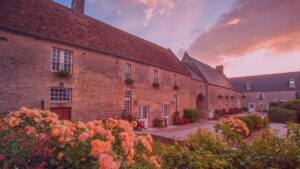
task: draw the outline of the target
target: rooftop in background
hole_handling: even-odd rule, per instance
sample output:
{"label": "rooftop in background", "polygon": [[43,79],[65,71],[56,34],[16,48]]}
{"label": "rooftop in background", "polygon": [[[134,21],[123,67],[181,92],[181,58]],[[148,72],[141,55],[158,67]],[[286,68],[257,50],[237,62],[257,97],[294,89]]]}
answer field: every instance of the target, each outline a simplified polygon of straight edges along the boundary
{"label": "rooftop in background", "polygon": [[119,57],[136,61],[154,66],[175,72],[188,75],[188,72],[174,54],[168,49],[164,48],[145,40],[125,32],[102,22],[87,16],[74,14],[73,10],[49,0],[0,0],[0,28],[28,34],[38,37],[63,42]]}
{"label": "rooftop in background", "polygon": [[[277,91],[298,90],[300,90],[300,72],[290,72],[286,73],[282,73],[272,74],[261,75],[251,76],[239,77],[231,78],[229,79],[232,85],[239,90],[243,92],[258,92]],[[291,88],[289,85],[289,80],[294,80],[295,83],[295,87]],[[249,82],[251,86],[251,90],[246,90],[246,84]]]}
{"label": "rooftop in background", "polygon": [[182,59],[182,62],[186,67],[190,73],[193,79],[204,81],[205,81],[210,84],[219,86],[227,88],[234,89],[234,88],[230,83],[226,76],[222,73],[206,64],[199,61],[191,57],[190,57],[188,53],[185,53]]}

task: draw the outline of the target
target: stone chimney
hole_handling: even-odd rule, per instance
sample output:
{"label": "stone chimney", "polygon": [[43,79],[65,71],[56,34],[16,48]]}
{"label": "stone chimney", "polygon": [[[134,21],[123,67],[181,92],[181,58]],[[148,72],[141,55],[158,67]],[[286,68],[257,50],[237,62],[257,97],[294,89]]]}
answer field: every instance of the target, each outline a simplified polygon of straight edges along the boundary
{"label": "stone chimney", "polygon": [[84,15],[84,10],[85,0],[72,0],[72,9],[74,14],[79,15]]}
{"label": "stone chimney", "polygon": [[216,70],[219,72],[223,74],[224,72],[224,66],[222,65],[218,65],[220,66],[216,66]]}

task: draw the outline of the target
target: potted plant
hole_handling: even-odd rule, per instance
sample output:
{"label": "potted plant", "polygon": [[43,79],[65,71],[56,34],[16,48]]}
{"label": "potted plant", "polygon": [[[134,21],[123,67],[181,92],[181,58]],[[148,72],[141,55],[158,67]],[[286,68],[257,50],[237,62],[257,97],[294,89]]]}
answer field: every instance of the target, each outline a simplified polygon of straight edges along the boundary
{"label": "potted plant", "polygon": [[60,77],[66,78],[70,78],[71,76],[71,72],[67,70],[60,70],[54,73],[56,74],[56,75]]}
{"label": "potted plant", "polygon": [[229,99],[229,96],[226,96],[226,99]]}
{"label": "potted plant", "polygon": [[231,95],[231,99],[234,99],[236,97],[232,96]]}
{"label": "potted plant", "polygon": [[156,88],[159,88],[160,84],[157,82],[153,82],[152,86]]}
{"label": "potted plant", "polygon": [[218,98],[221,99],[224,97],[222,95],[218,95]]}
{"label": "potted plant", "polygon": [[179,90],[179,86],[178,85],[174,85],[173,88],[175,90]]}
{"label": "potted plant", "polygon": [[242,95],[242,98],[246,98],[246,95]]}
{"label": "potted plant", "polygon": [[132,85],[134,81],[133,79],[127,78],[129,79],[125,79],[125,83],[128,85]]}

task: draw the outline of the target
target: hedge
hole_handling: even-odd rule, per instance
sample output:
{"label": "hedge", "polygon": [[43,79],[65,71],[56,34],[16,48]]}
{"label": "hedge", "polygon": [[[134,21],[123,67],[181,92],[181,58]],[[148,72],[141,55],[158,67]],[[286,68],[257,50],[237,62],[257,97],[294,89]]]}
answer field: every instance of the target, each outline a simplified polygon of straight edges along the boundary
{"label": "hedge", "polygon": [[290,110],[279,107],[270,107],[269,110],[268,115],[271,121],[274,122],[282,123],[291,122],[296,122],[298,118],[298,112],[294,110]]}
{"label": "hedge", "polygon": [[236,117],[239,119],[243,121],[247,126],[251,133],[252,132],[256,129],[255,128],[256,124],[254,123],[252,119],[246,116],[242,116],[244,117]]}
{"label": "hedge", "polygon": [[190,121],[188,122],[194,122],[198,121],[200,116],[200,112],[198,110],[194,109],[190,109],[192,108],[188,109],[184,109],[184,117]]}

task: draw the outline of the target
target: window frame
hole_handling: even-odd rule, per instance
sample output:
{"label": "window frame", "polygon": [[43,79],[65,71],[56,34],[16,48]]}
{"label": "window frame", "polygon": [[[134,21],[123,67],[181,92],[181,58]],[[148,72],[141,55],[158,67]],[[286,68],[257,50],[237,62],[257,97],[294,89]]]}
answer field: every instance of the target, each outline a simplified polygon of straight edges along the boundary
{"label": "window frame", "polygon": [[289,82],[289,88],[296,88],[296,83],[295,79],[290,79]]}
{"label": "window frame", "polygon": [[[71,74],[73,71],[73,51],[59,48],[55,47],[52,47],[51,52],[51,65],[50,63],[51,72],[56,72],[64,70],[69,71]],[[54,51],[55,51],[57,50],[59,51],[59,55],[56,54],[56,61],[54,61]],[[70,54],[69,57],[65,54],[68,53]],[[67,66],[67,70],[66,68]]]}
{"label": "window frame", "polygon": [[246,85],[246,90],[251,90],[252,88],[252,86],[250,82],[247,82]]}
{"label": "window frame", "polygon": [[[162,107],[162,117],[169,117],[170,112],[170,108],[169,104],[164,104]],[[166,112],[165,111],[166,109],[164,108],[167,108],[167,115],[165,114]]]}
{"label": "window frame", "polygon": [[127,63],[125,63],[125,67],[124,70],[125,68],[124,73],[125,80],[131,79],[131,64]]}
{"label": "window frame", "polygon": [[[55,87],[51,87],[50,90],[50,102],[53,103],[71,103],[72,101],[72,88]],[[59,91],[55,93],[55,90],[65,90],[66,93],[65,94],[66,99],[63,98],[61,99],[58,98],[60,97],[64,97],[63,91]],[[51,98],[55,97],[53,98],[57,97],[58,99],[56,100],[55,98],[54,100]],[[53,97],[52,95],[52,90],[54,90],[53,96],[54,95]],[[60,93],[62,93],[61,96],[60,95]],[[69,100],[68,98],[69,96]]]}
{"label": "window frame", "polygon": [[[149,119],[150,107],[148,106],[138,106],[138,119],[145,119]],[[144,110],[148,110],[145,112],[147,112],[147,116],[148,117],[144,118],[144,112],[145,114]]]}
{"label": "window frame", "polygon": [[[125,91],[124,96],[124,113],[128,115],[131,114],[132,104],[132,92],[130,91]],[[128,108],[127,110],[127,105],[125,104],[128,104]],[[130,97],[127,97],[128,96]]]}
{"label": "window frame", "polygon": [[264,92],[258,92],[257,95],[258,100],[264,100],[265,96],[264,97]]}
{"label": "window frame", "polygon": [[174,106],[173,104],[174,108],[173,106],[174,112],[178,111],[178,106],[177,108],[178,104],[177,106],[178,102],[178,97],[175,93],[173,96],[173,102]]}
{"label": "window frame", "polygon": [[158,70],[157,69],[153,69],[153,83],[158,83],[159,78],[158,77]]}
{"label": "window frame", "polygon": [[178,79],[177,74],[174,73],[172,77],[174,77],[172,79],[173,83],[173,87],[176,86],[178,86]]}

